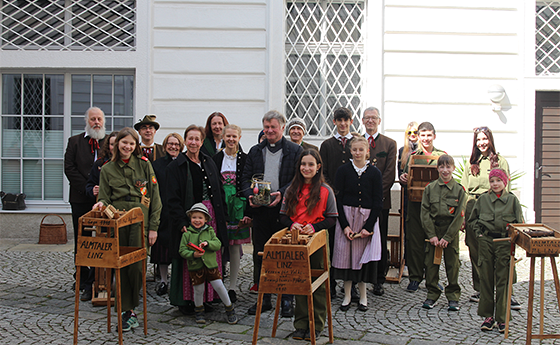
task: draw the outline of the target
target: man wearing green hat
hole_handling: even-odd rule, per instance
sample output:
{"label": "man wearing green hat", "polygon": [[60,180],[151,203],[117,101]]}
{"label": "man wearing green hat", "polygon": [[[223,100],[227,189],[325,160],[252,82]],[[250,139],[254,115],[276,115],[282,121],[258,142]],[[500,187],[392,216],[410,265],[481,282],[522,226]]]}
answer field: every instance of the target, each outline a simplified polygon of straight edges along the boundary
{"label": "man wearing green hat", "polygon": [[154,143],[155,134],[160,127],[159,123],[155,121],[157,115],[145,115],[143,119],[135,124],[134,127],[138,132],[141,138],[141,147],[142,155],[146,157],[150,162],[154,162],[158,158],[165,156],[166,153],[164,148],[162,145]]}

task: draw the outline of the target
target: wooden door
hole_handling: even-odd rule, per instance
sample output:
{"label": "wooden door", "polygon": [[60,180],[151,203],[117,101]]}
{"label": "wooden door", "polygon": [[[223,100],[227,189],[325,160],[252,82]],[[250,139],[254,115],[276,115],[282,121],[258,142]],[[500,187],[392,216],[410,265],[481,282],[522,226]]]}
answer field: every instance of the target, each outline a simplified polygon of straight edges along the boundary
{"label": "wooden door", "polygon": [[550,92],[538,91],[536,94],[536,104],[535,117],[536,121],[535,136],[535,181],[534,186],[535,190],[535,194],[534,204],[536,216],[536,222],[546,224],[555,229],[560,230],[560,92]]}

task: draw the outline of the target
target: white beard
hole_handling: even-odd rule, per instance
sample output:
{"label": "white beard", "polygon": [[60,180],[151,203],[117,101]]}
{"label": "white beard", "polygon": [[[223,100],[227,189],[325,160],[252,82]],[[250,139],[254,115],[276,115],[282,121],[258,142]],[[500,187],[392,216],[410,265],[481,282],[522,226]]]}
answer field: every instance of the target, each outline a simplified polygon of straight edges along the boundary
{"label": "white beard", "polygon": [[85,131],[88,136],[94,139],[99,140],[103,139],[105,136],[105,126],[99,129],[93,129],[89,124],[86,124]]}

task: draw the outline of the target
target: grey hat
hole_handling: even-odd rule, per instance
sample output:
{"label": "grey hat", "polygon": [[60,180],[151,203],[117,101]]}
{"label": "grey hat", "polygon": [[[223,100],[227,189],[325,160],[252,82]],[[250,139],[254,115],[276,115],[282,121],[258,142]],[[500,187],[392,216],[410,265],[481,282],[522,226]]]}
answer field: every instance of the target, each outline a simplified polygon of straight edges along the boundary
{"label": "grey hat", "polygon": [[138,131],[139,131],[141,126],[144,125],[153,125],[156,131],[158,130],[160,126],[158,122],[155,121],[156,117],[156,115],[151,114],[149,115],[145,115],[143,119],[137,122],[134,126],[134,128]]}
{"label": "grey hat", "polygon": [[300,127],[304,132],[305,134],[306,130],[306,125],[303,119],[295,117],[296,118],[292,118],[288,123],[286,127],[287,127],[287,131],[289,134],[290,129],[295,126]]}
{"label": "grey hat", "polygon": [[203,213],[207,216],[207,220],[209,221],[212,219],[206,206],[202,203],[195,203],[191,208],[191,209],[186,212],[186,215],[190,218],[192,212],[199,212]]}

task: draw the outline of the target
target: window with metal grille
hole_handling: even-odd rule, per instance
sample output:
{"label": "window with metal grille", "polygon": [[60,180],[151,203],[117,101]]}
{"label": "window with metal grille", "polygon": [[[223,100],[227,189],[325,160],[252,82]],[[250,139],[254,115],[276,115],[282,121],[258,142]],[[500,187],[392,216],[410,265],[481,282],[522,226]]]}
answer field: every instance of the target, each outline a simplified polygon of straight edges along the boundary
{"label": "window with metal grille", "polygon": [[560,35],[559,31],[560,27],[560,1],[537,1],[536,6],[536,25],[535,45],[536,60],[535,69],[536,75],[557,75],[560,71]]}
{"label": "window with metal grille", "polygon": [[303,118],[308,128],[308,134],[324,137],[332,135],[336,129],[333,124],[333,111],[339,107],[346,107],[354,113],[354,122],[352,130],[358,130],[361,121],[359,121],[362,102],[362,77],[364,46],[363,28],[365,16],[365,1],[304,0],[302,1],[287,1],[286,6],[286,34],[285,38],[286,68],[285,112],[288,119],[295,117]]}
{"label": "window with metal grille", "polygon": [[[84,112],[92,105],[98,106],[106,113],[107,134],[113,129],[117,130],[133,124],[133,84],[134,80],[132,75],[102,75],[84,74],[76,75],[54,74],[2,74],[2,92],[1,96],[2,108],[0,127],[0,189],[6,192],[15,193],[24,192],[27,196],[27,200],[43,200],[62,201],[64,177],[63,166],[64,147],[66,140],[64,126],[66,118],[70,117],[71,131],[65,131],[74,135],[84,131],[85,125]],[[65,79],[68,75],[71,81],[71,95],[65,95]],[[64,109],[65,98],[71,100],[71,114],[65,114]]]}
{"label": "window with metal grille", "polygon": [[0,9],[1,50],[104,50],[108,51],[121,50],[135,50],[136,28],[136,0],[56,0],[52,1],[42,0],[7,0],[1,2]]}

